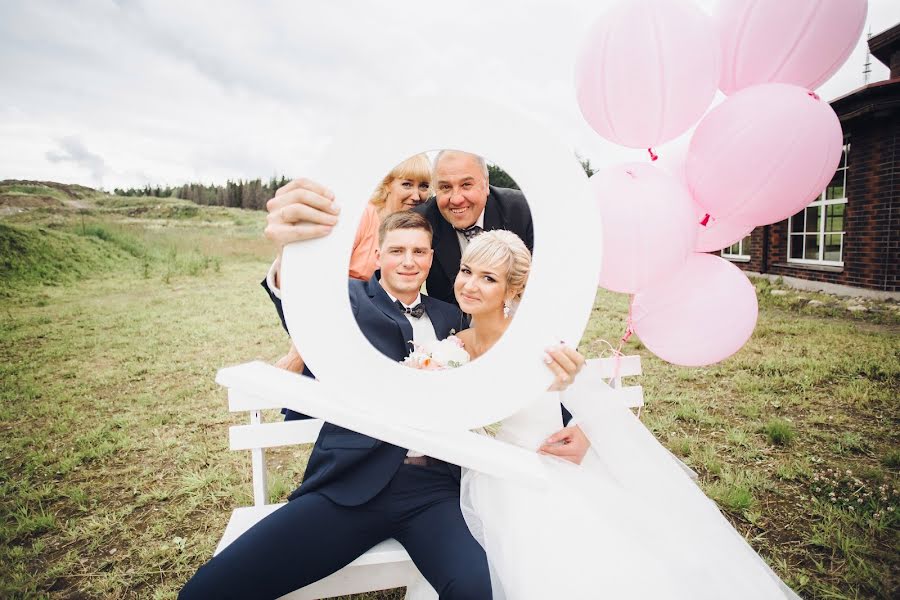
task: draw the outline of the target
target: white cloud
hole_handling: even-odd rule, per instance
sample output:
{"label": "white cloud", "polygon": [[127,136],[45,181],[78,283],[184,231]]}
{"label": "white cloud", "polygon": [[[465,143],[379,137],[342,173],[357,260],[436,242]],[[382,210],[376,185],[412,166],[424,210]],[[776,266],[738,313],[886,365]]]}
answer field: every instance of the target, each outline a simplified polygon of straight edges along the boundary
{"label": "white cloud", "polygon": [[[361,0],[334,2],[194,2],[185,0],[43,1],[14,0],[0,3],[0,79],[5,83],[0,105],[0,178],[52,179],[96,185],[99,176],[106,187],[263,177],[276,173],[296,176],[308,170],[338,127],[367,104],[399,94],[457,92],[476,93],[538,115],[595,164],[639,155],[603,141],[583,122],[574,99],[571,68],[582,33],[605,3],[573,0],[502,2],[405,0],[377,3]],[[863,40],[842,71],[821,88],[827,99],[861,86],[865,48]],[[869,18],[874,34],[900,21],[900,8],[894,0],[871,0]],[[415,123],[397,123],[397,135],[415,135]],[[886,69],[874,59],[872,81],[886,77]],[[76,140],[80,146],[61,149],[60,140]],[[707,8],[714,0],[698,0]]]}
{"label": "white cloud", "polygon": [[108,170],[107,166],[102,157],[88,150],[80,139],[74,136],[62,137],[58,142],[59,149],[46,152],[44,157],[53,164],[62,163],[71,163],[88,171],[96,184],[101,185]]}

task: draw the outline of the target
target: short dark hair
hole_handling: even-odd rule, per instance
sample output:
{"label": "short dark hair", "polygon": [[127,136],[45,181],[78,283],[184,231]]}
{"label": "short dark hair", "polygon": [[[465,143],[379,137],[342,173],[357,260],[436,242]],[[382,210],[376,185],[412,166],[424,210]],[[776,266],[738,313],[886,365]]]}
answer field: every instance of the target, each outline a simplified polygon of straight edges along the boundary
{"label": "short dark hair", "polygon": [[418,213],[410,210],[406,210],[393,213],[385,218],[379,226],[378,237],[379,247],[383,244],[385,238],[388,232],[399,229],[420,229],[426,231],[431,240],[433,237],[433,231],[431,226],[425,217]]}

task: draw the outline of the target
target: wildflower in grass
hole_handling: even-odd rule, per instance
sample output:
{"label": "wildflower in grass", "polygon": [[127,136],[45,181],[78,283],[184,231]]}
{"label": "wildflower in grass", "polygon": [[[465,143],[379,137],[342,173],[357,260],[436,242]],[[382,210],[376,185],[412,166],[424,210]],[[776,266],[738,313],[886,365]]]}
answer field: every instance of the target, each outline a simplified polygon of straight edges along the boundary
{"label": "wildflower in grass", "polygon": [[851,469],[829,469],[810,475],[808,488],[813,502],[826,501],[836,508],[876,519],[893,517],[893,510],[900,498],[897,494],[893,494],[894,488],[887,484],[868,480],[864,477],[854,476]]}

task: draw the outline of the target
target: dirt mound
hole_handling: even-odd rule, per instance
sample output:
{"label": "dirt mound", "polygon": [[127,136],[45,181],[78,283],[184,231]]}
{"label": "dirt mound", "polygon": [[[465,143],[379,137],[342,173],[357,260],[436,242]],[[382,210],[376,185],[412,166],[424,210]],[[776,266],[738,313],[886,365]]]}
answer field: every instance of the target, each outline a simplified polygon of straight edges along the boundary
{"label": "dirt mound", "polygon": [[46,195],[16,194],[0,193],[0,208],[34,208],[57,207],[64,206],[63,202],[57,198]]}
{"label": "dirt mound", "polygon": [[40,195],[52,197],[64,197],[76,200],[93,196],[99,193],[95,189],[75,184],[67,184],[49,181],[37,181],[8,179],[0,181],[0,195],[17,194]]}

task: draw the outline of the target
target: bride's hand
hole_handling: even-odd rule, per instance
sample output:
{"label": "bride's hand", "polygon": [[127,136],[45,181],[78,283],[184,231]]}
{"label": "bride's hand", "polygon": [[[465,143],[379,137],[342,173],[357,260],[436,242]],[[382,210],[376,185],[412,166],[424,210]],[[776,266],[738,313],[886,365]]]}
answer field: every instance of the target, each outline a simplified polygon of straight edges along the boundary
{"label": "bride's hand", "polygon": [[581,464],[590,446],[590,442],[579,426],[574,426],[566,427],[548,437],[538,450],[541,454],[553,455],[576,464]]}
{"label": "bride's hand", "polygon": [[575,349],[568,347],[564,343],[547,349],[544,357],[544,361],[556,376],[554,383],[550,387],[548,391],[561,391],[566,389],[572,382],[577,373],[582,369],[585,363],[585,358]]}

